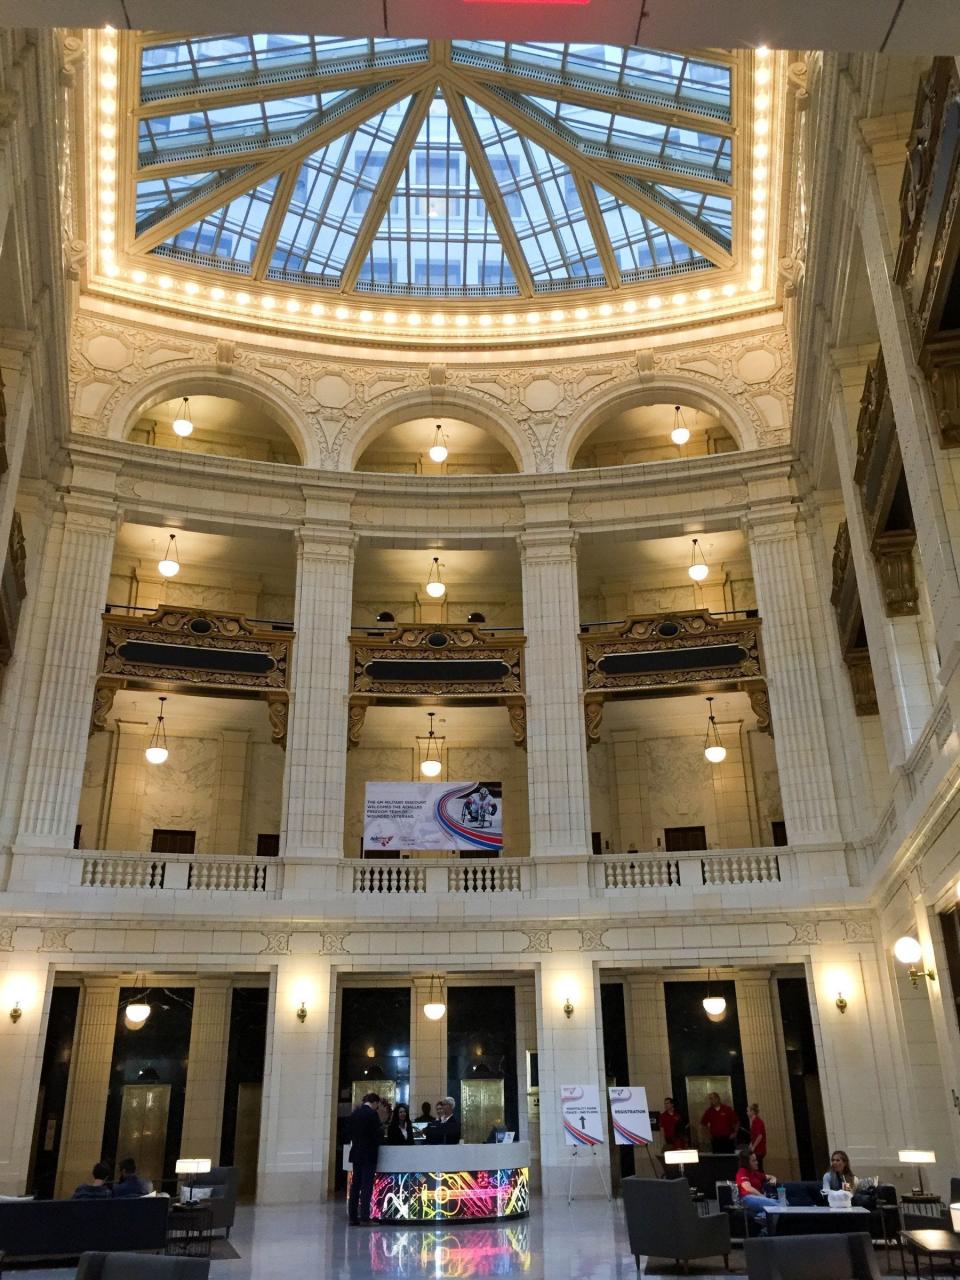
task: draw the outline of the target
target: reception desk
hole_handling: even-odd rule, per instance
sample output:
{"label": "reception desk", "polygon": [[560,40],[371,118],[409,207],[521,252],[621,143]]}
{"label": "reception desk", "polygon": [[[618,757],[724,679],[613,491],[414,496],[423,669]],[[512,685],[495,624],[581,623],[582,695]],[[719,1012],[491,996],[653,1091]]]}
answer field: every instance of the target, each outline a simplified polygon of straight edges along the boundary
{"label": "reception desk", "polygon": [[[381,1146],[371,1205],[371,1219],[385,1223],[445,1222],[508,1219],[526,1216],[529,1210],[529,1176],[530,1148],[528,1142],[482,1144]],[[350,1171],[348,1144],[343,1149],[343,1167]]]}

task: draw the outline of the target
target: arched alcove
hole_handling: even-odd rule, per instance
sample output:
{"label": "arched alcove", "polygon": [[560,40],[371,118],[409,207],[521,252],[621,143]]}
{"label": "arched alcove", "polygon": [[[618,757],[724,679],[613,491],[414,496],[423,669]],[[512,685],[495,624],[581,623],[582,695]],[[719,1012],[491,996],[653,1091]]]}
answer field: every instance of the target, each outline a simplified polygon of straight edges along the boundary
{"label": "arched alcove", "polygon": [[[719,411],[665,402],[612,405],[609,415],[596,422],[582,441],[571,461],[571,469],[598,468],[649,462],[657,462],[736,451],[737,443]],[[685,443],[678,445],[670,438],[676,424],[686,429],[690,434]]]}
{"label": "arched alcove", "polygon": [[[159,448],[264,462],[299,465],[304,461],[290,434],[262,404],[232,396],[192,391],[190,384],[186,383],[182,394],[172,398],[159,400],[140,410],[128,426],[126,439]],[[174,433],[173,422],[183,415],[183,395],[188,397],[188,418],[194,424],[191,432],[186,438]]]}

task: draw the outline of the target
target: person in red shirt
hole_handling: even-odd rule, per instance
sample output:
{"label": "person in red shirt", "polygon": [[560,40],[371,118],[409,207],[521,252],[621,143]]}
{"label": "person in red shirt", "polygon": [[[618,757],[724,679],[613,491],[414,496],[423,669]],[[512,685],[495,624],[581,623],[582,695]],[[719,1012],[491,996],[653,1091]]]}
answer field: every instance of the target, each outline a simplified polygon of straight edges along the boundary
{"label": "person in red shirt", "polygon": [[767,1150],[765,1121],[761,1118],[758,1103],[752,1103],[748,1108],[750,1119],[750,1140],[749,1149],[757,1158],[758,1169],[763,1172],[763,1163]]}
{"label": "person in red shirt", "polygon": [[741,1153],[740,1166],[736,1175],[736,1184],[740,1199],[740,1203],[749,1219],[764,1228],[766,1219],[766,1208],[777,1205],[778,1201],[767,1193],[776,1187],[776,1179],[760,1171],[757,1164],[757,1158],[752,1151],[746,1150]]}
{"label": "person in red shirt", "polygon": [[664,1105],[659,1118],[659,1124],[665,1150],[674,1149],[682,1146],[683,1142],[681,1132],[685,1126],[684,1118],[675,1108],[673,1097],[664,1098]]}
{"label": "person in red shirt", "polygon": [[700,1120],[701,1127],[709,1135],[712,1153],[732,1153],[735,1148],[735,1140],[739,1127],[739,1118],[731,1106],[722,1102],[719,1094],[714,1092],[708,1095],[708,1106]]}

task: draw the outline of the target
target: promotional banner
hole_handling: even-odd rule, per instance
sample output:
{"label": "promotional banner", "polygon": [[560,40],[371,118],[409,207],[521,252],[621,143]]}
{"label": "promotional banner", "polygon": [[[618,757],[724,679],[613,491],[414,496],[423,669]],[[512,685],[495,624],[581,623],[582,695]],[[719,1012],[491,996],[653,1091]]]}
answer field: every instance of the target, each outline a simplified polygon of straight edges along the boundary
{"label": "promotional banner", "polygon": [[502,785],[499,781],[430,783],[371,782],[366,784],[363,844],[364,850],[378,851],[483,850],[496,857],[502,850]]}
{"label": "promotional banner", "polygon": [[647,1104],[645,1087],[609,1087],[608,1091],[614,1136],[616,1145],[649,1145],[652,1140],[652,1129]]}
{"label": "promotional banner", "polygon": [[561,1108],[566,1145],[592,1147],[603,1143],[603,1129],[598,1087],[592,1085],[561,1086]]}

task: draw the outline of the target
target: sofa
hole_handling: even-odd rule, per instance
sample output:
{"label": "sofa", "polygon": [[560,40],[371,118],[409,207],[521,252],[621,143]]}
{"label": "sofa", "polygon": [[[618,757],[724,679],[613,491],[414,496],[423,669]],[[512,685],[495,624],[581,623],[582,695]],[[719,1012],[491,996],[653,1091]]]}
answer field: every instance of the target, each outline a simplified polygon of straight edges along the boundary
{"label": "sofa", "polygon": [[729,1266],[730,1240],[730,1224],[726,1214],[700,1215],[690,1196],[690,1186],[685,1178],[657,1179],[627,1176],[621,1184],[630,1247],[639,1272],[641,1255],[675,1259],[687,1272],[690,1259],[723,1257],[725,1266]]}
{"label": "sofa", "polygon": [[74,1280],[208,1280],[210,1265],[208,1259],[143,1255],[129,1252],[87,1252],[81,1256]]}
{"label": "sofa", "polygon": [[17,1259],[36,1258],[75,1257],[89,1251],[164,1250],[166,1243],[170,1199],[165,1196],[148,1196],[143,1198],[74,1200],[21,1200],[0,1202],[0,1255],[7,1262]]}
{"label": "sofa", "polygon": [[749,1280],[880,1280],[880,1272],[876,1263],[872,1241],[867,1233],[849,1233],[764,1238],[758,1237],[745,1241],[745,1258]]}
{"label": "sofa", "polygon": [[209,1172],[191,1176],[189,1183],[195,1194],[198,1189],[211,1187],[211,1194],[205,1201],[212,1211],[212,1231],[223,1230],[227,1238],[234,1223],[237,1195],[237,1169],[232,1166],[213,1167]]}

